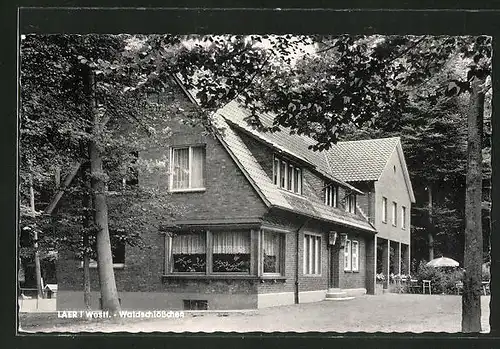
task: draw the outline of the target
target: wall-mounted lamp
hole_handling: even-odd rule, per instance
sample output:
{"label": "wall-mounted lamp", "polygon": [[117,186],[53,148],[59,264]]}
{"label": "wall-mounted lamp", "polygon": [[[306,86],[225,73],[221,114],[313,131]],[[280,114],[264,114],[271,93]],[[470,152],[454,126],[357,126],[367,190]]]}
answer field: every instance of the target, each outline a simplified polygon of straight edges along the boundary
{"label": "wall-mounted lamp", "polygon": [[340,236],[340,247],[343,248],[345,247],[347,239],[347,234],[343,233],[341,233]]}
{"label": "wall-mounted lamp", "polygon": [[329,234],[329,238],[328,243],[330,246],[334,246],[336,243],[338,237],[338,233],[335,231],[330,231]]}

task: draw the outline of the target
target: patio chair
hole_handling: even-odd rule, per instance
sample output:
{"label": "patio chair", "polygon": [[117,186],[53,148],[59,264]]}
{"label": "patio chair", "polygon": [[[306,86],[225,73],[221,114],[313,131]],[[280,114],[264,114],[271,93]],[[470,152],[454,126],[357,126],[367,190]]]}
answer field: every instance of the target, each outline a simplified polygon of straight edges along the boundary
{"label": "patio chair", "polygon": [[418,284],[418,280],[414,279],[411,279],[409,282],[409,292],[411,293],[415,293],[415,294],[420,292],[420,286]]}
{"label": "patio chair", "polygon": [[431,280],[422,280],[422,293],[424,294],[426,293],[426,289],[428,290],[430,295],[432,294],[431,289]]}
{"label": "patio chair", "polygon": [[462,293],[463,289],[463,283],[464,282],[461,281],[457,282],[455,286],[456,288],[457,295],[460,295]]}

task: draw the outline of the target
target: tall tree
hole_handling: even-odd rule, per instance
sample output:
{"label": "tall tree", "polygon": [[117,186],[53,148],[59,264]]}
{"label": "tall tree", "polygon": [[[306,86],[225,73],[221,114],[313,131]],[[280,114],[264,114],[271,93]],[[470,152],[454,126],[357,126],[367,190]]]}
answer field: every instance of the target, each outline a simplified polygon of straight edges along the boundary
{"label": "tall tree", "polygon": [[[28,36],[22,41],[21,55],[22,111],[22,171],[25,161],[35,159],[39,167],[40,187],[47,191],[48,185],[44,177],[45,169],[55,162],[61,167],[76,160],[90,163],[90,170],[99,277],[103,309],[116,313],[119,307],[112,262],[107,183],[111,174],[105,164],[109,158],[120,159],[117,163],[124,164],[124,154],[139,150],[145,137],[155,133],[158,118],[171,117],[190,124],[202,124],[211,129],[210,111],[228,101],[250,84],[270,61],[271,56],[286,58],[304,38],[269,37],[265,46],[261,37],[223,36],[208,36],[205,40],[167,35],[140,36],[86,35],[54,35],[50,36]],[[193,107],[191,111],[180,110],[178,105],[167,105],[168,113],[147,113],[144,103],[149,92],[161,91],[166,81],[179,73],[190,86],[196,88],[202,109]],[[88,155],[77,151],[82,142],[87,144]]]}
{"label": "tall tree", "polygon": [[[470,94],[472,108],[466,113],[469,123],[467,189],[467,196],[465,209],[466,223],[465,265],[468,275],[464,282],[462,331],[467,332],[480,332],[480,293],[481,279],[477,271],[482,263],[482,245],[473,242],[482,242],[481,221],[481,184],[476,177],[481,175],[481,168],[480,135],[482,131],[483,105],[484,100],[478,90],[480,85],[482,90],[491,71],[491,38],[483,36],[477,37],[412,37],[408,36],[376,37],[360,37],[340,36],[323,45],[321,51],[327,55],[312,56],[306,61],[277,79],[266,81],[262,84],[264,88],[246,98],[246,102],[254,111],[250,122],[265,130],[274,131],[283,126],[291,128],[294,132],[312,137],[318,143],[311,147],[316,150],[328,149],[332,143],[336,142],[347,126],[370,127],[377,119],[388,117],[394,119],[403,114],[411,100],[422,97],[430,103],[435,103],[444,94],[451,96],[465,92]],[[411,93],[414,88],[426,83],[457,54],[470,64],[463,67],[463,79],[455,79],[435,90],[417,97]],[[277,113],[273,125],[263,125],[257,111],[270,111]]]}

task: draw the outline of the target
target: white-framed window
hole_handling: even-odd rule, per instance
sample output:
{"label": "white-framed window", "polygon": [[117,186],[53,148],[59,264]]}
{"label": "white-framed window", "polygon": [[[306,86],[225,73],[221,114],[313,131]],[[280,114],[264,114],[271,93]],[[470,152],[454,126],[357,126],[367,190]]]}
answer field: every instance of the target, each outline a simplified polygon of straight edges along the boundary
{"label": "white-framed window", "polygon": [[355,240],[351,240],[347,239],[344,250],[344,271],[348,271],[359,272],[359,241]]}
{"label": "white-framed window", "polygon": [[350,271],[352,270],[351,257],[351,240],[346,240],[345,246],[344,249],[344,271]]}
{"label": "white-framed window", "polygon": [[302,190],[302,169],[290,162],[279,158],[280,157],[275,156],[273,162],[273,183],[280,188],[296,193],[301,194]]}
{"label": "white-framed window", "polygon": [[177,273],[206,273],[206,267],[207,258],[206,247],[206,232],[190,232],[188,233],[181,233],[173,235],[171,245],[171,258],[172,272]]}
{"label": "white-framed window", "polygon": [[308,234],[304,234],[304,240],[303,263],[303,271],[304,275],[321,275],[321,236]]}
{"label": "white-framed window", "polygon": [[392,204],[392,224],[393,226],[397,226],[397,203],[393,201]]}
{"label": "white-framed window", "polygon": [[250,268],[251,251],[250,240],[250,230],[236,230],[234,231],[194,231],[170,233],[166,236],[166,272],[169,274],[189,274],[193,273],[204,274],[250,274]]}
{"label": "white-framed window", "polygon": [[385,223],[387,222],[387,199],[386,197],[382,197],[382,222]]}
{"label": "white-framed window", "polygon": [[250,260],[251,256],[250,249],[250,231],[218,231],[212,233],[212,273],[250,273]]}
{"label": "white-framed window", "polygon": [[403,206],[401,208],[401,221],[402,229],[406,229],[406,208],[407,207]]}
{"label": "white-framed window", "polygon": [[352,240],[351,245],[351,255],[352,271],[355,272],[359,271],[359,242],[355,240]]}
{"label": "white-framed window", "polygon": [[284,275],[285,246],[285,235],[282,233],[264,230],[261,233],[262,248],[261,246],[262,254],[262,275]]}
{"label": "white-framed window", "polygon": [[338,207],[338,187],[332,184],[328,185],[325,185],[324,192],[324,204],[332,207]]}
{"label": "white-framed window", "polygon": [[170,157],[170,170],[171,174],[170,179],[170,187],[171,191],[187,191],[191,190],[204,189],[204,179],[205,155],[205,146],[185,146],[183,147],[172,147]]}
{"label": "white-framed window", "polygon": [[352,193],[346,197],[345,210],[348,212],[352,213],[356,213],[356,194]]}

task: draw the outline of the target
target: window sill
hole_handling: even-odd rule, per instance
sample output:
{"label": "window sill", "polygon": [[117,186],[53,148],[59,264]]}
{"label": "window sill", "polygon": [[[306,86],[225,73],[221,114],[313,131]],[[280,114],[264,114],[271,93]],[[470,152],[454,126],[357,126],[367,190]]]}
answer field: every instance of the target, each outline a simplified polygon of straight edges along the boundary
{"label": "window sill", "polygon": [[[113,265],[113,269],[123,269],[125,268],[125,264],[123,263],[114,263]],[[90,269],[97,269],[97,263],[90,263],[89,266]],[[77,268],[82,269],[83,269],[83,263],[84,262],[80,263],[79,267]]]}
{"label": "window sill", "polygon": [[313,278],[320,277],[323,275],[319,274],[304,274],[301,276],[308,278]]}
{"label": "window sill", "polygon": [[202,192],[206,191],[206,188],[202,187],[204,188],[194,188],[178,189],[174,189],[168,191],[171,193],[178,193],[195,192]]}
{"label": "window sill", "polygon": [[279,190],[285,193],[302,198],[304,198],[304,195],[300,194],[302,193],[297,193],[293,191],[290,191],[286,189],[279,187],[275,185],[278,189]]}
{"label": "window sill", "polygon": [[263,275],[259,278],[263,281],[270,280],[285,280],[288,279],[284,276],[280,275]]}
{"label": "window sill", "polygon": [[163,280],[176,280],[180,279],[195,280],[240,280],[238,279],[245,280],[255,280],[260,279],[254,275],[225,275],[213,274],[209,275],[205,274],[195,274],[191,275],[187,274],[168,274],[166,275],[162,275]]}

